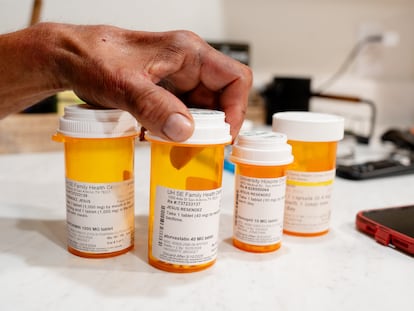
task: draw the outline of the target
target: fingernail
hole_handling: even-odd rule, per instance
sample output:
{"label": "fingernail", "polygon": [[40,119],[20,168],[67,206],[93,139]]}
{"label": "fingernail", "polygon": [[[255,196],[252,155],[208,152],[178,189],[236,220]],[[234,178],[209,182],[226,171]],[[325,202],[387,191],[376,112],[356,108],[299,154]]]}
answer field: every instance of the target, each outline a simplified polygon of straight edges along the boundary
{"label": "fingernail", "polygon": [[192,123],[189,119],[182,115],[178,113],[172,113],[168,118],[164,125],[162,130],[164,134],[170,139],[174,141],[183,141],[189,138],[193,131],[193,127]]}

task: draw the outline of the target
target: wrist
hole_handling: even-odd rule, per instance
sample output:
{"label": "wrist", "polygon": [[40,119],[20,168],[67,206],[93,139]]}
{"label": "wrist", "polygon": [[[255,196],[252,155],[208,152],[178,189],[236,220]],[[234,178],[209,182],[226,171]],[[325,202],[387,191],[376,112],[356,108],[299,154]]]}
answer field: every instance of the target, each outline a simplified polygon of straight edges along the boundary
{"label": "wrist", "polygon": [[59,75],[59,71],[55,62],[55,56],[58,52],[55,28],[47,24],[37,24],[37,25],[18,31],[11,33],[0,35],[0,119],[12,113],[18,112],[60,91],[68,88]]}
{"label": "wrist", "polygon": [[28,48],[31,49],[33,54],[30,63],[33,68],[33,70],[41,75],[44,82],[45,86],[49,91],[54,93],[71,88],[68,82],[62,74],[59,65],[58,59],[61,59],[65,51],[64,44],[64,39],[67,35],[67,28],[70,28],[64,24],[50,23],[40,23],[27,29],[30,31],[28,42]]}

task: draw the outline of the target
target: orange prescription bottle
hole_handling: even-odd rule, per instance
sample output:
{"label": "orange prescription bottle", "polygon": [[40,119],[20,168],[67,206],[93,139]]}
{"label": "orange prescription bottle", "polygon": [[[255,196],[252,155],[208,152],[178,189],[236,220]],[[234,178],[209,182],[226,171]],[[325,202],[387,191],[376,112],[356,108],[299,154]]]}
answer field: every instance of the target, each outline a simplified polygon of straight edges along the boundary
{"label": "orange prescription bottle", "polygon": [[195,125],[193,135],[186,141],[179,143],[164,140],[147,132],[146,139],[151,142],[150,208],[149,217],[148,258],[150,264],[159,269],[171,272],[192,272],[202,270],[214,264],[217,254],[220,204],[222,188],[222,177],[224,158],[224,147],[231,142],[231,138],[229,126],[225,121],[225,115],[221,111],[198,109],[190,109]]}
{"label": "orange prescription bottle", "polygon": [[268,252],[280,249],[283,230],[283,220],[286,184],[286,169],[288,164],[292,163],[293,159],[291,151],[291,146],[287,144],[287,138],[285,134],[262,131],[250,131],[240,133],[233,145],[230,160],[235,163],[235,199],[233,229],[233,244],[243,250],[253,252]]}
{"label": "orange prescription bottle", "polygon": [[127,112],[116,109],[101,109],[84,104],[65,107],[64,114],[60,119],[58,130],[53,139],[64,144],[65,162],[67,226],[68,250],[75,255],[91,258],[98,258],[111,257],[124,253],[133,248],[134,240],[134,142],[138,132],[138,127],[135,118]]}
{"label": "orange prescription bottle", "polygon": [[337,142],[343,138],[344,128],[344,119],[339,116],[328,114],[312,112],[282,112],[273,114],[273,122],[272,126],[274,131],[285,133],[288,138],[288,142],[292,147],[294,162],[288,167],[284,224],[284,233],[299,236],[317,236],[325,234],[329,231],[331,208],[331,197],[335,175],[336,163],[336,152]]}

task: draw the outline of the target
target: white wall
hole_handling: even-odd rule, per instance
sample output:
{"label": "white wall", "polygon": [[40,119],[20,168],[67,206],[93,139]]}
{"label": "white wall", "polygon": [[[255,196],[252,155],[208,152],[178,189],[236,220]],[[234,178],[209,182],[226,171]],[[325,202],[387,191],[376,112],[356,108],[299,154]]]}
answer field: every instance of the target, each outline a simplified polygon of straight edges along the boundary
{"label": "white wall", "polygon": [[[118,26],[141,30],[158,31],[174,29],[187,29],[197,32],[203,37],[218,38],[222,37],[222,17],[221,0],[175,0],[171,1],[167,0],[67,0],[43,0],[42,15],[42,21],[52,21],[87,24],[110,24]],[[27,26],[29,19],[33,0],[0,0],[0,33],[12,31]]]}

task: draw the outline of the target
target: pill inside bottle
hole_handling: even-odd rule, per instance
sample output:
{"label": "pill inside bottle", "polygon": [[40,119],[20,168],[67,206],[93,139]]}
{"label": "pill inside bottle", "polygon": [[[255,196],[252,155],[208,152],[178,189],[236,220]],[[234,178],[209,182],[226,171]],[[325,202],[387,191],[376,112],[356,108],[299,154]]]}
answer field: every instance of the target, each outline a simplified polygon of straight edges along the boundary
{"label": "pill inside bottle", "polygon": [[193,158],[197,155],[200,154],[204,147],[198,147],[178,146],[174,146],[171,148],[170,155],[170,161],[173,167],[179,170],[180,169],[184,167]]}

